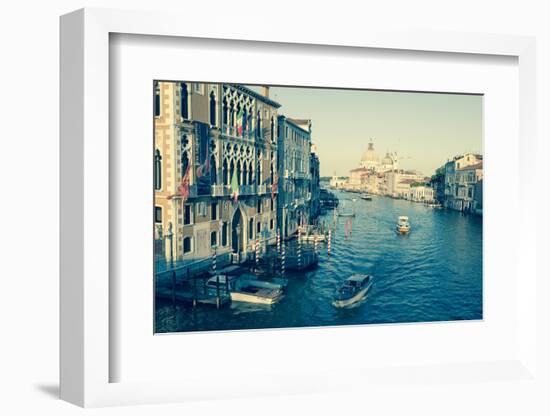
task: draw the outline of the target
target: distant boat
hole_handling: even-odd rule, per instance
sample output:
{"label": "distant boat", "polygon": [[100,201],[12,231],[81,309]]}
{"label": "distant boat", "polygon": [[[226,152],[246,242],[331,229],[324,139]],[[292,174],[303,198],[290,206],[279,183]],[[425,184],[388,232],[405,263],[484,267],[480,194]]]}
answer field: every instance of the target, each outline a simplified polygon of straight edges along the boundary
{"label": "distant boat", "polygon": [[397,221],[396,230],[397,232],[402,234],[406,234],[410,232],[410,227],[409,220],[407,216],[399,216]]}
{"label": "distant boat", "polygon": [[355,274],[346,279],[342,285],[338,289],[332,304],[338,308],[342,308],[350,306],[362,300],[366,297],[368,291],[372,285],[373,278],[371,275]]}
{"label": "distant boat", "polygon": [[361,194],[361,198],[364,200],[371,201],[372,199],[372,197],[366,193],[362,193],[364,194]]}

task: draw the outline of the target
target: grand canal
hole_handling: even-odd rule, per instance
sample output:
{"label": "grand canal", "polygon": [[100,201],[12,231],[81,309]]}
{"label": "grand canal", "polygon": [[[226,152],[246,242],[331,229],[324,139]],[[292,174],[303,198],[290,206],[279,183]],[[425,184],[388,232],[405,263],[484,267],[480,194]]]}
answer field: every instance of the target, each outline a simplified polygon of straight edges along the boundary
{"label": "grand canal", "polygon": [[[433,209],[417,203],[375,196],[371,202],[358,199],[354,202],[356,216],[351,227],[346,224],[347,217],[334,218],[331,210],[319,219],[334,227],[330,258],[324,244],[318,244],[321,253],[319,267],[305,273],[286,273],[289,281],[285,297],[280,303],[270,306],[234,302],[219,310],[204,306],[193,308],[187,305],[158,300],[156,304],[156,332],[167,332],[321,326],[330,325],[440,321],[482,319],[482,219],[443,209]],[[347,277],[354,273],[372,274],[375,280],[366,300],[349,309],[335,309],[331,303],[336,287]],[[403,236],[396,234],[395,224],[398,215],[407,215],[411,223],[411,234]],[[358,198],[357,194],[337,193],[340,199]]]}

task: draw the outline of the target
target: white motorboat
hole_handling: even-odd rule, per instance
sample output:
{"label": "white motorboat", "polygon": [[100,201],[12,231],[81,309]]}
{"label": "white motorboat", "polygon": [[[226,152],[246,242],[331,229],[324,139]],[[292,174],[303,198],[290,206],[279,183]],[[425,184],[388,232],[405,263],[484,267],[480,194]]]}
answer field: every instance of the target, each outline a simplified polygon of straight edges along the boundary
{"label": "white motorboat", "polygon": [[332,305],[338,308],[343,308],[351,306],[362,300],[366,297],[368,291],[372,285],[373,278],[371,275],[355,274],[345,280],[341,287],[337,291],[334,299]]}
{"label": "white motorboat", "polygon": [[407,216],[399,216],[397,221],[396,230],[397,232],[402,234],[406,234],[410,232],[410,225],[409,220]]}
{"label": "white motorboat", "polygon": [[257,279],[254,275],[245,274],[240,276],[222,275],[213,276],[207,280],[206,285],[207,289],[210,294],[215,295],[219,292],[223,294],[228,290],[232,301],[241,302],[245,302],[261,304],[273,304],[279,301],[283,298],[283,284],[269,282]]}

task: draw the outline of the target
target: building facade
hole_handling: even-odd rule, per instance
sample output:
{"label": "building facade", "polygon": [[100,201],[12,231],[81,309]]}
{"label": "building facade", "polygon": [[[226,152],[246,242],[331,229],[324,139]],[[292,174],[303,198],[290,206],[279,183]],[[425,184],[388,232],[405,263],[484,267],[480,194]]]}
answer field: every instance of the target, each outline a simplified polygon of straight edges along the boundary
{"label": "building facade", "polygon": [[482,195],[476,196],[476,187],[479,193],[481,188],[475,185],[483,179],[483,160],[481,155],[466,153],[453,159],[445,164],[445,196],[444,205],[448,208],[455,210],[467,212],[476,212],[477,208],[477,203],[481,205]]}
{"label": "building facade", "polygon": [[262,95],[241,85],[176,82],[154,82],[154,129],[155,249],[157,260],[163,258],[169,262],[182,262],[209,257],[216,246],[218,253],[231,253],[237,261],[242,261],[253,252],[256,238],[264,242],[274,240],[276,231],[277,189],[275,185],[277,174],[277,112],[280,105],[269,98],[267,88]]}
{"label": "building facade", "polygon": [[312,198],[310,183],[311,139],[311,120],[298,120],[279,115],[278,120],[279,179],[278,184],[279,193],[278,200],[278,219],[282,237],[289,238],[297,232],[299,226],[310,223],[310,205]]}
{"label": "building facade", "polygon": [[317,154],[315,145],[311,145],[310,162],[310,187],[309,192],[311,196],[310,203],[310,222],[312,222],[319,216],[320,212],[320,193],[321,189],[320,184],[320,163],[319,158]]}

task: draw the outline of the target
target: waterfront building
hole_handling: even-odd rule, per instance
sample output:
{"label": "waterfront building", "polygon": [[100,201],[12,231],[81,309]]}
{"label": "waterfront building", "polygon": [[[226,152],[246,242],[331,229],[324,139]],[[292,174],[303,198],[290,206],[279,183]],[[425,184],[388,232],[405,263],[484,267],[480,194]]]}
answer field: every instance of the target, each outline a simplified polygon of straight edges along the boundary
{"label": "waterfront building", "polygon": [[333,188],[337,189],[344,188],[347,183],[347,178],[340,177],[335,174],[331,177],[329,184],[330,187]]}
{"label": "waterfront building", "polygon": [[396,198],[404,198],[408,196],[410,191],[411,185],[424,180],[424,176],[416,171],[402,170],[397,170],[393,171],[387,172],[385,174],[384,195],[390,196]]}
{"label": "waterfront building", "polygon": [[[483,160],[481,155],[470,153],[454,157],[453,159],[445,164],[445,198],[444,205],[451,209],[468,212],[477,212],[477,204],[482,204],[482,195],[475,196],[476,184],[483,179]],[[478,186],[478,192],[482,192],[482,186]]]}
{"label": "waterfront building", "polygon": [[434,190],[431,186],[425,185],[411,186],[409,197],[410,200],[416,202],[433,202],[434,198]]}
{"label": "waterfront building", "polygon": [[310,189],[309,191],[311,195],[310,206],[310,222],[317,218],[320,212],[320,162],[317,153],[316,145],[311,144],[310,163]]}
{"label": "waterfront building", "polygon": [[364,167],[359,167],[349,171],[349,175],[346,187],[347,190],[357,191],[361,191],[365,186],[370,170]]}
{"label": "waterfront building", "polygon": [[253,252],[256,237],[263,242],[274,241],[276,229],[277,189],[273,184],[277,179],[277,121],[279,104],[269,98],[269,89],[264,87],[262,95],[242,85],[180,82],[155,82],[154,117],[154,171],[155,205],[154,209],[156,258],[172,262],[195,261],[209,257],[216,245],[219,254],[226,254],[235,261],[242,261]]}
{"label": "waterfront building", "polygon": [[288,238],[296,233],[299,226],[308,224],[310,220],[310,204],[312,197],[310,185],[311,135],[311,121],[286,117],[281,115],[278,119],[278,139],[279,177],[278,186],[279,190],[278,201],[278,223],[283,238]]}

